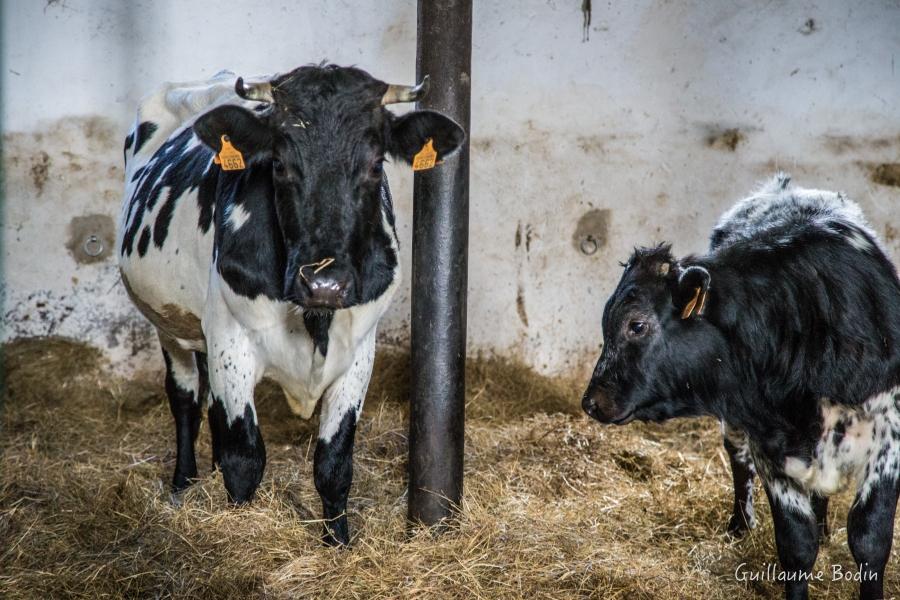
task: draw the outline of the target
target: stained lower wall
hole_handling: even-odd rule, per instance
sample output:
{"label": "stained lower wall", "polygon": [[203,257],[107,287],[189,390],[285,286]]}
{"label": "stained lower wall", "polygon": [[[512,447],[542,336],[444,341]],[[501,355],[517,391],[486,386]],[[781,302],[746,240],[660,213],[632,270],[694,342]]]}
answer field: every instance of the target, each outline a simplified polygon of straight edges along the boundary
{"label": "stained lower wall", "polygon": [[[900,257],[900,51],[900,7],[894,2],[666,2],[594,3],[586,33],[581,0],[508,3],[475,2],[473,89],[469,345],[517,356],[545,371],[583,371],[592,364],[601,339],[599,322],[603,305],[632,247],[668,239],[679,253],[703,251],[709,229],[728,205],[778,169],[789,171],[799,185],[843,190],[860,202],[895,259]],[[153,330],[128,303],[109,250],[122,187],[121,147],[138,99],[164,80],[195,80],[227,68],[242,74],[268,73],[323,59],[362,66],[383,80],[410,83],[415,75],[415,2],[245,2],[70,0],[23,2],[2,2],[4,168],[3,255],[3,337],[54,334],[87,339],[100,346],[123,368],[159,366]],[[408,329],[412,176],[406,169],[388,167],[397,208],[406,282],[381,329],[383,339],[404,343]]]}

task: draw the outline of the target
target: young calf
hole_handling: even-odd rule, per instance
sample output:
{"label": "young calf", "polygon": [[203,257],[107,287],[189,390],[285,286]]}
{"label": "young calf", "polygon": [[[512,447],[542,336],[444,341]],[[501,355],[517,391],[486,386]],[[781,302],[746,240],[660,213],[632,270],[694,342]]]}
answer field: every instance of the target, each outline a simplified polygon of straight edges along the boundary
{"label": "young calf", "polygon": [[826,499],[855,478],[858,491],[848,518],[849,546],[860,569],[860,598],[883,598],[883,574],[889,557],[900,482],[900,287],[896,272],[856,204],[837,193],[791,188],[787,177],[781,176],[729,210],[714,229],[708,255],[674,259],[667,245],[635,251],[603,313],[604,348],[582,402],[586,413],[604,423],[624,424],[633,420],[661,421],[672,417],[711,415],[721,420],[735,478],[735,508],[729,528],[737,533],[753,523],[751,492],[755,471],[760,473],[771,507],[787,598],[805,598],[824,523]]}

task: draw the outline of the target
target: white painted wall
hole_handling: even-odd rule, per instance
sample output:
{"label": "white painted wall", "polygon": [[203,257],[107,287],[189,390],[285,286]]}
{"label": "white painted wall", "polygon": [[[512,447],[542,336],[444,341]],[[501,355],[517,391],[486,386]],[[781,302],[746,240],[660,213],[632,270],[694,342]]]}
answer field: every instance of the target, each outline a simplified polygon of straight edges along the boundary
{"label": "white painted wall", "polygon": [[[896,259],[900,256],[900,188],[873,183],[870,171],[876,164],[900,162],[900,51],[900,5],[890,0],[859,2],[595,2],[589,41],[582,41],[581,0],[476,2],[474,30],[469,344],[516,355],[546,371],[582,370],[595,361],[602,307],[632,246],[669,239],[678,253],[701,251],[720,211],[778,168],[790,171],[801,186],[841,189],[860,202]],[[73,217],[95,214],[117,215],[121,185],[121,146],[137,100],[163,80],[196,80],[226,68],[242,74],[262,74],[322,60],[359,65],[385,81],[412,82],[415,76],[415,1],[256,2],[75,0],[2,2],[4,168],[6,176],[3,230],[5,263],[3,337],[52,333],[87,339],[108,349],[120,365],[159,365],[150,329],[128,304],[111,258],[92,264],[77,264],[66,246]],[[408,332],[412,174],[390,167],[407,281],[381,331],[385,338],[404,341]],[[608,238],[595,255],[583,256],[572,239],[579,217],[592,208],[609,209]],[[734,150],[709,140],[727,129],[740,129],[741,140]]]}

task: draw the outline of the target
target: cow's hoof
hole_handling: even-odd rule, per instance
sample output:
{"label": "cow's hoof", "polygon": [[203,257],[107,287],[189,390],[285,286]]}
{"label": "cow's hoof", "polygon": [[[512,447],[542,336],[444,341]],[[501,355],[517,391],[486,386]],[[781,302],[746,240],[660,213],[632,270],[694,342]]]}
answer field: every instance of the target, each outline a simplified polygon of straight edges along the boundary
{"label": "cow's hoof", "polygon": [[237,453],[223,452],[219,464],[230,503],[237,505],[246,504],[252,500],[261,481],[265,465],[265,454],[260,455],[254,454],[248,455]]}
{"label": "cow's hoof", "polygon": [[323,543],[327,546],[338,547],[345,547],[349,546],[349,529],[346,516],[342,516],[333,520],[324,522],[324,530],[322,538]]}
{"label": "cow's hoof", "polygon": [[185,490],[193,484],[197,477],[197,472],[195,468],[192,473],[182,473],[176,472],[173,478],[171,489],[173,494],[179,494]]}
{"label": "cow's hoof", "polygon": [[749,531],[753,527],[753,523],[748,524],[743,515],[733,514],[729,520],[726,532],[732,537],[739,539],[743,538]]}

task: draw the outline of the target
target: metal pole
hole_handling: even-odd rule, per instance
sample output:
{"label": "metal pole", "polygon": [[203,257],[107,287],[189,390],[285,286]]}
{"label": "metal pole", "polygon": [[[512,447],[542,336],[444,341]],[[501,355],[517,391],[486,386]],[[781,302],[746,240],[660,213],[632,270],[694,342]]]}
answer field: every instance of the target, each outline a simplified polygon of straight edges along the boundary
{"label": "metal pole", "polygon": [[[411,409],[410,416],[408,517],[411,522],[432,525],[444,520],[461,501],[463,486],[467,262],[469,179],[469,145],[468,138],[463,148],[436,168],[415,173],[413,215],[411,329]],[[419,107],[440,111],[457,121],[468,133],[470,121],[470,88],[472,0],[418,0],[417,82],[427,73],[431,80],[431,90]]]}

